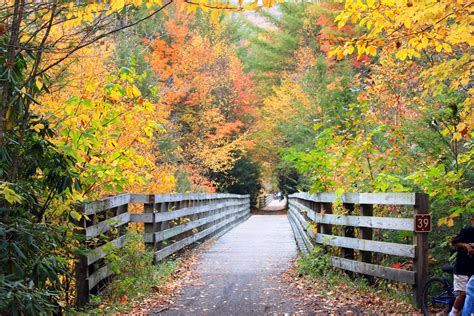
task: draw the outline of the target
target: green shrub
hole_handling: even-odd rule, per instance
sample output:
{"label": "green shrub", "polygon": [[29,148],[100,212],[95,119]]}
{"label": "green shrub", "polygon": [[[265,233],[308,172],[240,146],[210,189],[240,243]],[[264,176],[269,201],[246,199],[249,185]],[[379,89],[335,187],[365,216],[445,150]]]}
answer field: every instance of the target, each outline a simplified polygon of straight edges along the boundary
{"label": "green shrub", "polygon": [[50,225],[34,223],[24,218],[11,216],[11,221],[0,221],[0,274],[0,315],[36,315],[56,312],[59,308],[58,302],[61,297],[62,285],[60,279],[68,274],[65,258],[60,253],[59,246],[61,242],[58,237],[60,230]]}
{"label": "green shrub", "polygon": [[316,246],[309,255],[300,257],[297,263],[298,271],[299,275],[307,275],[314,278],[328,275],[334,273],[334,269],[331,264],[329,256],[322,247]]}
{"label": "green shrub", "polygon": [[126,235],[125,245],[121,248],[113,248],[109,249],[110,253],[106,257],[107,264],[116,274],[104,293],[98,297],[95,305],[101,302],[108,306],[107,311],[124,310],[128,309],[131,304],[127,304],[132,300],[144,297],[160,289],[175,271],[176,267],[179,262],[176,260],[166,260],[162,261],[157,264],[153,264],[154,253],[152,249],[145,248],[142,233],[135,231],[129,231]]}

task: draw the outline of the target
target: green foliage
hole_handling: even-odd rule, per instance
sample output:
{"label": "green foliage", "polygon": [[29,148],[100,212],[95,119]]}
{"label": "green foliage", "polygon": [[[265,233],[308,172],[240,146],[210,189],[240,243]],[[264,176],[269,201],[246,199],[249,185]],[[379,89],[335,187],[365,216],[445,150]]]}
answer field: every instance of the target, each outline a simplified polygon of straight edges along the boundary
{"label": "green foliage", "polygon": [[154,265],[154,251],[144,247],[143,235],[137,231],[128,231],[126,235],[125,245],[121,248],[111,248],[109,253],[106,257],[107,264],[116,274],[101,299],[108,305],[107,312],[120,311],[124,311],[131,307],[130,301],[144,297],[161,288],[174,272],[179,261],[165,260]]}
{"label": "green foliage", "polygon": [[283,3],[279,5],[279,12],[282,14],[274,15],[265,11],[260,14],[274,26],[270,27],[259,27],[250,23],[247,24],[248,29],[245,35],[249,41],[249,45],[240,49],[240,57],[245,63],[246,70],[253,73],[255,78],[259,84],[259,92],[265,95],[271,93],[272,87],[279,84],[282,78],[281,73],[293,70],[297,64],[293,54],[298,47],[303,34],[303,29],[305,4]]}
{"label": "green foliage", "polygon": [[12,315],[37,315],[45,313],[52,313],[58,310],[62,292],[64,288],[60,278],[69,277],[66,260],[62,253],[61,244],[65,241],[59,237],[67,235],[64,230],[51,225],[34,223],[20,215],[18,211],[10,210],[1,213],[9,212],[8,216],[2,217],[0,224],[0,251],[2,255],[0,259],[0,313]]}
{"label": "green foliage", "polygon": [[[124,30],[116,35],[116,48],[113,62],[115,67],[131,67],[135,68],[137,73],[143,74],[137,84],[145,97],[155,97],[152,92],[156,89],[157,80],[149,64],[144,58],[150,50],[149,46],[145,41],[152,40],[155,34],[163,30],[163,26],[165,19],[163,15],[156,15],[131,28]],[[149,14],[149,9],[144,6],[135,10],[129,17],[132,22],[143,18]]]}
{"label": "green foliage", "polygon": [[236,194],[249,194],[251,198],[251,201],[255,203],[257,195],[258,195],[261,188],[260,179],[260,172],[259,165],[248,156],[242,156],[236,160],[231,170],[217,173],[213,173],[209,176],[216,184],[218,192],[224,192]]}
{"label": "green foliage", "polygon": [[176,192],[183,193],[193,192],[192,184],[189,179],[190,175],[188,172],[178,170],[175,174],[176,184]]}
{"label": "green foliage", "polygon": [[288,195],[299,191],[301,192],[305,192],[309,190],[309,186],[310,184],[307,178],[299,172],[294,166],[293,162],[288,160],[282,160],[278,165],[276,169],[277,178],[279,191],[281,191],[284,195]]}
{"label": "green foliage", "polygon": [[300,257],[297,262],[298,273],[301,275],[306,275],[312,278],[319,278],[328,276],[334,273],[334,270],[331,264],[329,254],[325,251],[323,247],[315,246],[309,255]]}
{"label": "green foliage", "polygon": [[[28,95],[28,100],[13,97],[18,104],[10,118],[16,125],[10,125],[4,136],[0,152],[0,253],[0,312],[12,315],[36,315],[57,312],[63,303],[67,285],[70,280],[67,261],[72,252],[67,253],[75,242],[72,233],[67,226],[56,226],[58,220],[68,218],[68,212],[58,211],[51,220],[46,221],[52,205],[64,203],[69,199],[69,194],[80,186],[73,168],[75,161],[72,157],[61,152],[47,138],[53,135],[53,131],[49,126],[48,121],[27,112],[27,100],[32,101],[32,95]],[[25,70],[23,57],[19,54],[16,66],[11,70],[14,74],[10,83],[15,85]],[[47,91],[46,86],[33,88],[34,92]]]}

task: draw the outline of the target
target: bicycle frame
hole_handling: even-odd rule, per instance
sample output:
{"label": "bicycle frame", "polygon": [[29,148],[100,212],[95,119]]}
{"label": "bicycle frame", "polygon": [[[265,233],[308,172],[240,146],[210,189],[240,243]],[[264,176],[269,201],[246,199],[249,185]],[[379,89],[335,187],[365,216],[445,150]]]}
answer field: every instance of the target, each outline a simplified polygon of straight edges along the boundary
{"label": "bicycle frame", "polygon": [[454,304],[456,296],[455,296],[453,292],[454,288],[446,277],[443,277],[444,285],[445,290],[442,292],[437,296],[432,298],[432,302],[434,303],[445,304],[451,306]]}

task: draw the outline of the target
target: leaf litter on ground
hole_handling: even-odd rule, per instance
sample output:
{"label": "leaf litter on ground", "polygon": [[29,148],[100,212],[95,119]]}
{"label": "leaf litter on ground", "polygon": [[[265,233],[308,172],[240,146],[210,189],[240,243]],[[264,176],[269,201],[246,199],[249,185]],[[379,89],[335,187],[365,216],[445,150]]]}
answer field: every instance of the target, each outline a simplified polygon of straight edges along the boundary
{"label": "leaf litter on ground", "polygon": [[331,285],[323,278],[317,279],[299,275],[295,261],[293,261],[289,268],[282,273],[281,278],[288,285],[287,292],[288,297],[292,297],[298,302],[296,307],[306,313],[321,315],[392,315],[423,315],[420,310],[405,301],[392,298],[384,298],[383,290],[370,289],[362,291],[356,287],[343,283]]}

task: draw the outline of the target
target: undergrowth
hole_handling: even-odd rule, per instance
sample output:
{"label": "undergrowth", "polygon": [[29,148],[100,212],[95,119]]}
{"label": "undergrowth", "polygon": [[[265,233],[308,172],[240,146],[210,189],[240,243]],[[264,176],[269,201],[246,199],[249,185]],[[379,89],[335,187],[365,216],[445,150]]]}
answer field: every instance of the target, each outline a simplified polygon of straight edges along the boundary
{"label": "undergrowth", "polygon": [[155,265],[153,263],[154,252],[144,246],[143,236],[137,232],[127,232],[125,246],[121,248],[111,249],[106,258],[108,266],[114,271],[115,275],[107,286],[106,290],[99,295],[91,297],[87,314],[125,312],[131,309],[137,301],[160,291],[176,270],[180,260],[164,260]]}
{"label": "undergrowth", "polygon": [[330,260],[330,255],[325,251],[324,247],[315,246],[312,252],[308,255],[304,256],[302,255],[298,258],[296,266],[298,275],[310,282],[317,282],[317,287],[320,291],[322,295],[330,296],[337,292],[339,288],[343,287],[358,292],[362,296],[369,293],[376,293],[381,300],[395,300],[402,301],[408,304],[413,304],[411,286],[404,284],[381,279],[374,278],[370,280],[364,276],[339,269],[333,267]]}

